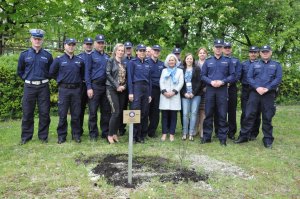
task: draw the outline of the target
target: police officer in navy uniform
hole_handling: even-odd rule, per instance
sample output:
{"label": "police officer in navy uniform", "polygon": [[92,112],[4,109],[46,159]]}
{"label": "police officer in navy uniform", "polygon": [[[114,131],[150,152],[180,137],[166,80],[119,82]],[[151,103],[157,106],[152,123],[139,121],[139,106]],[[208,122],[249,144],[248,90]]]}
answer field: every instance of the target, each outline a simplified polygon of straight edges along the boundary
{"label": "police officer in navy uniform", "polygon": [[[86,107],[86,106],[88,102],[87,90],[86,85],[84,78],[83,79],[81,91],[81,105],[80,122],[80,128],[81,126],[80,134],[82,137],[83,131],[84,116]],[[83,49],[84,51],[77,55],[79,57],[83,59],[85,63],[85,66],[89,56],[91,56],[91,55],[93,48],[93,39],[89,37],[88,37],[84,39],[83,45]]]}
{"label": "police officer in navy uniform", "polygon": [[134,143],[141,142],[139,143],[144,143],[144,140],[147,135],[148,121],[148,116],[149,104],[151,101],[151,91],[152,87],[151,78],[151,67],[148,60],[146,58],[146,46],[143,44],[139,44],[136,49],[137,49],[137,57],[131,60],[127,65],[128,88],[129,90],[129,101],[133,103],[131,103],[131,109],[136,110],[141,110],[141,123],[137,124],[134,124],[134,131],[133,135],[134,139]]}
{"label": "police officer in navy uniform", "polygon": [[174,54],[175,54],[179,62],[179,66],[177,67],[181,68],[184,68],[182,63],[181,60],[181,50],[182,49],[178,48],[175,47],[172,52]]}
{"label": "police officer in navy uniform", "polygon": [[150,69],[151,74],[152,88],[152,92],[151,96],[152,98],[151,102],[149,106],[149,117],[148,136],[151,137],[156,137],[156,130],[158,126],[159,122],[160,111],[159,111],[160,91],[160,87],[159,83],[161,74],[164,67],[164,62],[160,61],[159,59],[161,48],[159,45],[154,45],[152,48],[152,56],[148,60],[151,67],[151,71]]}
{"label": "police officer in navy uniform", "polygon": [[81,143],[80,124],[81,100],[81,87],[84,74],[84,60],[74,54],[76,46],[76,41],[73,37],[65,40],[64,45],[65,53],[62,55],[57,57],[53,62],[50,69],[50,74],[54,79],[55,77],[58,84],[58,107],[59,121],[57,129],[58,137],[58,144],[66,143],[67,131],[68,127],[67,118],[68,111],[70,108],[71,118],[71,127],[72,137],[77,143]]}
{"label": "police officer in navy uniform", "polygon": [[230,58],[222,55],[224,43],[222,39],[216,39],[214,42],[214,46],[213,50],[214,52],[214,56],[208,57],[202,67],[202,80],[207,84],[206,96],[205,113],[206,117],[204,121],[203,128],[203,137],[201,141],[202,144],[211,142],[211,138],[213,129],[213,121],[214,111],[216,108],[218,115],[218,137],[221,145],[226,147],[227,134],[228,130],[227,121],[227,117],[228,101],[227,103],[228,93],[227,84],[232,83],[235,79],[235,71],[234,66]]}
{"label": "police officer in navy uniform", "polygon": [[261,60],[250,65],[250,67],[247,75],[249,83],[252,89],[251,89],[246,109],[246,115],[241,127],[240,136],[236,143],[240,143],[247,142],[250,134],[255,123],[257,117],[257,113],[260,109],[262,113],[262,130],[264,135],[263,140],[264,146],[267,148],[272,148],[272,144],[274,139],[273,134],[272,118],[275,114],[275,103],[276,91],[278,87],[282,80],[282,67],[280,63],[272,60],[271,58],[272,54],[272,50],[270,46],[266,45],[260,49]]}
{"label": "police officer in navy uniform", "polygon": [[[256,46],[251,46],[249,49],[249,60],[244,61],[242,64],[241,76],[240,80],[242,84],[241,99],[241,107],[242,111],[240,125],[241,123],[241,127],[246,114],[246,106],[248,101],[251,88],[248,81],[247,76],[248,70],[249,72],[250,65],[258,61],[259,53],[259,48]],[[261,116],[260,118],[261,113],[260,108],[257,112],[257,115],[252,131],[251,131],[249,139],[250,141],[255,140],[259,133],[260,124]]]}
{"label": "police officer in navy uniform", "polygon": [[89,133],[91,141],[97,141],[99,134],[97,123],[98,120],[97,117],[98,108],[100,107],[101,118],[100,121],[100,127],[102,131],[101,138],[107,138],[109,129],[109,122],[111,114],[109,103],[106,93],[106,64],[109,59],[109,55],[104,52],[105,42],[105,37],[101,34],[96,36],[94,43],[94,49],[89,58],[86,65],[85,72],[85,79],[87,87],[87,94],[89,98]]}
{"label": "police officer in navy uniform", "polygon": [[237,86],[237,82],[239,81],[241,74],[241,64],[239,59],[235,57],[232,56],[232,46],[230,42],[224,42],[224,47],[223,54],[231,59],[235,69],[235,78],[233,82],[228,84],[228,126],[229,124],[228,133],[228,138],[232,140],[234,140],[237,129],[236,117],[237,103],[237,90],[238,92]]}
{"label": "police officer in navy uniform", "polygon": [[38,137],[43,143],[48,141],[50,118],[49,114],[50,110],[50,103],[49,78],[49,68],[53,61],[52,55],[47,51],[42,48],[43,39],[45,32],[39,29],[31,29],[30,32],[31,36],[30,40],[33,46],[27,50],[22,52],[19,57],[17,71],[18,76],[25,82],[24,87],[24,92],[22,100],[22,107],[23,111],[22,124],[21,143],[19,144],[24,144],[31,140],[33,136],[34,126],[34,112],[36,104],[38,104],[39,120]]}

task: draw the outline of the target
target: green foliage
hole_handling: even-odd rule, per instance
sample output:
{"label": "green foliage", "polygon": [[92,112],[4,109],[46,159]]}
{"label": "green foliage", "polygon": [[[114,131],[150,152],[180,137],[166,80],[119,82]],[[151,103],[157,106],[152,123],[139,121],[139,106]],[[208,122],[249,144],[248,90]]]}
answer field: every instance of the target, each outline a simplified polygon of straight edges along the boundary
{"label": "green foliage", "polygon": [[[0,105],[1,103],[0,110],[0,120],[11,118],[20,118],[22,115],[22,103],[23,89],[24,83],[22,79],[17,76],[17,63],[19,55],[12,55],[10,56],[1,56],[0,59]],[[50,84],[50,89],[51,95],[50,99],[51,103],[52,111],[57,111],[57,85],[55,81],[51,79]]]}

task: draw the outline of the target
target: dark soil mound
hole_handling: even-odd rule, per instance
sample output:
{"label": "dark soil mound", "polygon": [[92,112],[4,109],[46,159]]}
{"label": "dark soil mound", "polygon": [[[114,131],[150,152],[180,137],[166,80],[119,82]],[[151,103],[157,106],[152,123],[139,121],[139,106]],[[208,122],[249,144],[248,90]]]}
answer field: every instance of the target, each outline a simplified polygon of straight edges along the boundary
{"label": "dark soil mound", "polygon": [[105,156],[95,156],[87,158],[82,157],[76,160],[77,163],[83,162],[81,163],[87,164],[93,162],[97,162],[98,164],[92,171],[92,172],[101,176],[104,176],[108,183],[115,186],[130,187],[134,188],[144,182],[149,182],[153,178],[158,178],[162,182],[171,182],[175,184],[181,181],[186,182],[193,181],[191,182],[205,181],[208,179],[208,175],[199,174],[194,170],[190,170],[185,168],[183,169],[178,168],[178,166],[174,166],[176,163],[168,159],[156,156],[140,156],[134,157],[133,162],[133,172],[132,185],[128,185],[127,181],[128,169],[128,158],[127,154],[120,154],[114,155],[110,154]]}

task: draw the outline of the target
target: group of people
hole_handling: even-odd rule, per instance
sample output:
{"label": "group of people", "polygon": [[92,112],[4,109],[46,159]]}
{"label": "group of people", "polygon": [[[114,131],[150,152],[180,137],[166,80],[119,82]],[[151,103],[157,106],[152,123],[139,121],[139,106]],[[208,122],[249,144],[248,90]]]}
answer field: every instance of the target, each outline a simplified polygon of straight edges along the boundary
{"label": "group of people", "polygon": [[[175,140],[174,136],[177,124],[177,112],[180,112],[182,127],[182,140],[187,140],[193,141],[196,135],[200,134],[202,144],[211,142],[213,127],[221,145],[226,146],[227,137],[237,143],[241,143],[256,139],[260,125],[260,115],[262,115],[262,130],[264,134],[263,141],[265,147],[272,148],[273,136],[272,118],[275,113],[275,95],[282,78],[282,67],[278,62],[271,60],[272,52],[271,48],[267,45],[260,48],[253,46],[249,48],[249,60],[242,63],[236,58],[232,56],[232,44],[219,39],[214,40],[213,55],[209,57],[206,48],[199,48],[196,54],[200,57],[196,60],[192,53],[186,53],[181,61],[181,48],[175,48],[162,62],[160,58],[161,46],[155,45],[151,47],[140,44],[136,46],[136,57],[133,57],[133,46],[131,42],[119,43],[115,45],[111,57],[104,52],[105,44],[105,35],[97,35],[94,39],[85,37],[83,47],[84,51],[78,55],[74,54],[77,41],[72,38],[66,39],[64,43],[64,54],[53,59],[51,54],[42,48],[44,31],[39,29],[30,29],[32,47],[21,53],[18,63],[18,74],[24,81],[24,93],[22,101],[23,113],[22,123],[21,144],[25,144],[33,138],[34,110],[37,102],[39,110],[39,122],[38,137],[43,142],[47,142],[50,120],[50,104],[49,79],[54,78],[58,84],[58,109],[59,119],[57,130],[59,144],[65,143],[67,135],[67,115],[69,110],[71,115],[71,126],[72,138],[75,142],[80,143],[83,132],[84,113],[87,105],[89,114],[88,125],[90,140],[97,141],[99,134],[97,112],[100,107],[101,117],[100,121],[101,137],[106,139],[111,144],[119,141],[118,135],[125,135],[127,125],[123,123],[123,112],[130,103],[130,110],[141,110],[141,122],[134,125],[134,143],[144,143],[146,137],[157,137],[157,129],[161,113],[162,134],[161,141],[166,141],[168,133],[170,142]],[[242,106],[241,129],[239,137],[235,141],[235,135],[237,131],[236,117],[237,99],[237,81],[242,82],[242,91],[241,102]],[[257,59],[260,53],[261,59]]]}

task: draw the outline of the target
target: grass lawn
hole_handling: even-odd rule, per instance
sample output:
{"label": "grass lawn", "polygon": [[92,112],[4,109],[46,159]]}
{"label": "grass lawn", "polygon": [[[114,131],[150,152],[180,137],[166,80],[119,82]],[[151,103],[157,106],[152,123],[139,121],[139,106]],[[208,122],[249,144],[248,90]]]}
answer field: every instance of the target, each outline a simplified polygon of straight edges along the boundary
{"label": "grass lawn", "polygon": [[[238,145],[228,141],[227,147],[221,147],[215,138],[211,144],[201,145],[198,138],[193,142],[180,140],[180,121],[177,129],[175,142],[160,142],[160,137],[146,140],[146,144],[134,144],[134,156],[141,155],[159,156],[171,159],[187,167],[191,164],[190,158],[194,155],[203,155],[215,160],[234,165],[240,168],[253,178],[246,179],[222,173],[221,169],[209,174],[208,183],[212,189],[200,188],[191,182],[175,184],[169,183],[162,183],[157,180],[153,180],[146,185],[134,190],[128,190],[130,198],[264,198],[300,198],[300,106],[279,106],[273,121],[275,141],[271,150],[265,149],[262,143],[262,132],[256,141]],[[0,123],[0,198],[118,198],[117,192],[118,188],[106,183],[105,179],[101,178],[97,181],[98,186],[95,186],[89,175],[91,169],[96,166],[96,162],[88,165],[78,164],[75,160],[80,157],[99,156],[98,155],[127,153],[128,149],[128,134],[120,138],[121,144],[109,145],[106,141],[90,142],[87,133],[87,121],[85,121],[85,131],[81,144],[71,142],[69,133],[66,144],[58,145],[57,142],[56,128],[59,118],[53,115],[50,130],[49,143],[45,144],[40,143],[35,132],[32,142],[22,146],[18,145],[20,138],[20,129],[21,121],[9,121]],[[182,163],[179,155],[185,147],[186,156]],[[202,173],[205,169],[200,166],[195,169]]]}

